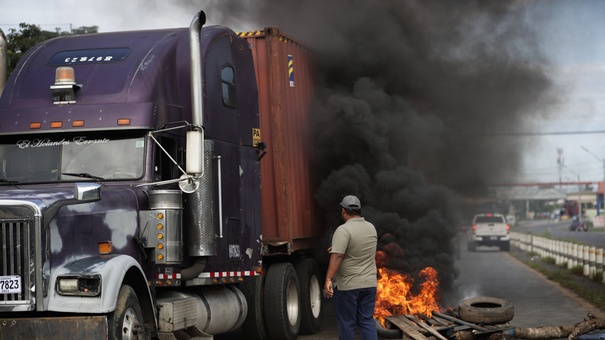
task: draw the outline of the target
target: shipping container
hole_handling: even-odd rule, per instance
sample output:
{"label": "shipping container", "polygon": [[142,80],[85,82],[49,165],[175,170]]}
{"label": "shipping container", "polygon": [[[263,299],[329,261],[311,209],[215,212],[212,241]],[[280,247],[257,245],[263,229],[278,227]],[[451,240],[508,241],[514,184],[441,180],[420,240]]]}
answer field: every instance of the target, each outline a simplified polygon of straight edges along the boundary
{"label": "shipping container", "polygon": [[269,27],[261,31],[239,33],[251,46],[258,86],[261,136],[261,140],[266,143],[268,152],[260,163],[261,175],[263,242],[272,246],[290,245],[289,252],[316,247],[320,232],[316,217],[309,161],[312,143],[310,136],[310,112],[315,89],[313,75],[312,52],[300,43],[282,33],[275,27]]}

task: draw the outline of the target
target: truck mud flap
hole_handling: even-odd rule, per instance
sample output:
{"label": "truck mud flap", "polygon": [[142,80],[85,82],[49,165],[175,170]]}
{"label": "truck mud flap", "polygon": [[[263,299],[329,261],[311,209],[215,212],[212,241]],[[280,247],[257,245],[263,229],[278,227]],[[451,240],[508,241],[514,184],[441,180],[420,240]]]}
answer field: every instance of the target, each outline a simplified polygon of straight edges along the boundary
{"label": "truck mud flap", "polygon": [[0,339],[82,339],[90,340],[103,339],[107,339],[107,320],[106,316],[80,316],[76,317],[53,317],[31,318],[22,318],[10,319],[6,318],[0,319]]}

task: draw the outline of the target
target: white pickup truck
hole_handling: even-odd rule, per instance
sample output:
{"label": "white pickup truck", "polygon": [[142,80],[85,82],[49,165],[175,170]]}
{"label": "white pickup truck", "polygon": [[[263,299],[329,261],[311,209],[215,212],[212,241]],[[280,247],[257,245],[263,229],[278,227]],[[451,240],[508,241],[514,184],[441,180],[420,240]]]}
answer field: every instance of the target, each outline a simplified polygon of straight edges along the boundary
{"label": "white pickup truck", "polygon": [[468,242],[467,241],[469,251],[475,251],[477,246],[483,245],[488,246],[499,246],[501,251],[509,251],[510,247],[510,226],[507,224],[505,216],[500,214],[478,214],[473,217],[472,229],[469,233]]}

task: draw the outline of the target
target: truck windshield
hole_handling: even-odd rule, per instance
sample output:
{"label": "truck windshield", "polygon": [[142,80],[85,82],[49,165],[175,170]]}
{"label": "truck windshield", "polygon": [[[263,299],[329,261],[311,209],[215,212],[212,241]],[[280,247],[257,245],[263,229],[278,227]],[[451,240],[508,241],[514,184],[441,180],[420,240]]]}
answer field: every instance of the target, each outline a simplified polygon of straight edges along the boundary
{"label": "truck windshield", "polygon": [[144,137],[125,139],[114,139],[85,136],[75,136],[67,138],[43,138],[21,139],[10,143],[0,144],[0,183],[32,183],[112,179],[135,179],[143,176],[145,143]]}

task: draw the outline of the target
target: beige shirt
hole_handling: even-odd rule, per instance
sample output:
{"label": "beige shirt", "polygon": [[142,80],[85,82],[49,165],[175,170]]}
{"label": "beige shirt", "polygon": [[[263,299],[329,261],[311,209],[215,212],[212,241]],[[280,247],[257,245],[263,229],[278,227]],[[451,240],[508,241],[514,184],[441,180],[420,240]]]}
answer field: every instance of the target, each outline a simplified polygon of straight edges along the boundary
{"label": "beige shirt", "polygon": [[362,217],[355,217],[350,219],[345,223],[337,228],[333,236],[331,253],[345,254],[340,267],[334,278],[334,286],[341,290],[349,290],[373,287],[377,287],[377,272],[375,258],[377,243],[377,233],[374,225],[368,222]]}

